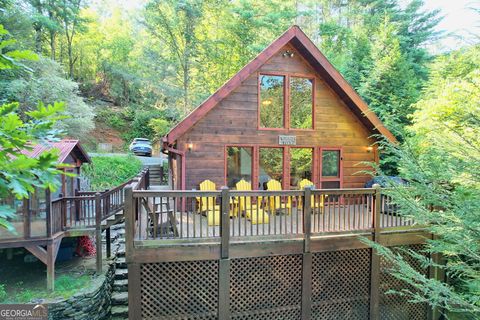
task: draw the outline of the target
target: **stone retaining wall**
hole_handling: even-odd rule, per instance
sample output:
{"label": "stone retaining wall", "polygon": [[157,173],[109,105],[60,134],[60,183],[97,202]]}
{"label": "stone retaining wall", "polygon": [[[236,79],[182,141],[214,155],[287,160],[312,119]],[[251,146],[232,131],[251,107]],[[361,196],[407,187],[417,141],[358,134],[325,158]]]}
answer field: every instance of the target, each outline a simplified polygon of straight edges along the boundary
{"label": "stone retaining wall", "polygon": [[51,320],[69,319],[82,320],[99,320],[103,319],[109,314],[111,305],[111,297],[113,289],[113,284],[115,272],[115,264],[113,260],[107,263],[107,269],[105,273],[92,280],[93,282],[89,287],[81,290],[73,296],[65,300],[48,304],[49,318]]}

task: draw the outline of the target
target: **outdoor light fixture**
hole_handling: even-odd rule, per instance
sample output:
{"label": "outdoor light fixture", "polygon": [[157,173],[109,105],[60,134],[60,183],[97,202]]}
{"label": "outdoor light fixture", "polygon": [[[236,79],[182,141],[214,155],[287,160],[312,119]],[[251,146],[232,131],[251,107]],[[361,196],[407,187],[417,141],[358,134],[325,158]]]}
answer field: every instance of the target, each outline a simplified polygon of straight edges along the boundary
{"label": "outdoor light fixture", "polygon": [[269,99],[262,101],[262,105],[267,106],[272,104],[272,101]]}
{"label": "outdoor light fixture", "polygon": [[292,58],[294,57],[294,52],[289,50],[287,50],[283,53],[283,57],[287,57]]}
{"label": "outdoor light fixture", "polygon": [[368,146],[366,149],[368,153],[371,153],[373,151],[373,147],[372,146]]}
{"label": "outdoor light fixture", "polygon": [[193,148],[193,144],[190,140],[187,144],[187,147],[190,152]]}

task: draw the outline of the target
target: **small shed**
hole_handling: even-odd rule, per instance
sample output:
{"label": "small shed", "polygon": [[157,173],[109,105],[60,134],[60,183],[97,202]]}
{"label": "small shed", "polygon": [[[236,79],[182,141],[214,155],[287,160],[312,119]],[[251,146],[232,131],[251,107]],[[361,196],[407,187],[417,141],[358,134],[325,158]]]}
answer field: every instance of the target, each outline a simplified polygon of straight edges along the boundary
{"label": "small shed", "polygon": [[171,184],[174,189],[195,189],[204,180],[209,179],[216,183],[217,188],[223,185],[233,188],[240,179],[248,180],[255,189],[266,189],[266,184],[271,178],[280,181],[284,189],[296,189],[301,179],[310,179],[319,189],[363,187],[370,176],[360,171],[370,168],[362,162],[378,162],[379,157],[375,135],[382,135],[391,141],[396,141],[394,135],[388,130],[349,84],[298,26],[293,26],[277,39],[163,137],[163,151],[169,155]]}
{"label": "small shed", "polygon": [[22,150],[23,154],[33,158],[37,157],[42,153],[49,150],[56,149],[59,151],[59,156],[58,161],[59,165],[69,165],[69,167],[60,167],[65,172],[77,174],[75,177],[69,177],[62,175],[58,177],[61,183],[61,187],[52,196],[52,198],[56,198],[60,193],[66,196],[72,196],[75,194],[75,190],[80,190],[80,176],[82,164],[91,162],[90,158],[81,145],[79,140],[63,139],[62,141],[39,143],[32,146],[30,150]]}

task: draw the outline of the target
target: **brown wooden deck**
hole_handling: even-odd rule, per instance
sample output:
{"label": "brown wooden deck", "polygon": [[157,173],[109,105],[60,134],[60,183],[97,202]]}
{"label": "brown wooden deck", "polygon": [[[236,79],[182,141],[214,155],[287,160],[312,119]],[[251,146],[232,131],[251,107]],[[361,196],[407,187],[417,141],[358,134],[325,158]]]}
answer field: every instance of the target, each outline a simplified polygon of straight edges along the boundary
{"label": "brown wooden deck", "polygon": [[[403,289],[403,284],[388,274],[388,263],[380,258],[359,236],[397,250],[400,245],[420,253],[425,240],[431,235],[424,232],[422,227],[396,213],[397,208],[380,189],[359,189],[276,191],[232,191],[225,189],[218,191],[148,191],[126,189],[125,221],[126,225],[126,254],[129,273],[129,319],[153,318],[268,319],[388,319],[396,316],[401,309],[406,319],[434,319],[426,304],[413,304],[406,298],[390,298],[387,291]],[[247,196],[269,214],[269,224],[255,224],[234,207]],[[196,203],[203,198],[215,198],[209,203],[219,212],[220,226],[208,226],[206,212],[200,213]],[[433,276],[435,270],[426,270],[416,264],[418,271]],[[271,199],[277,199],[279,210],[271,211]],[[285,213],[286,203],[291,203],[292,214]]]}

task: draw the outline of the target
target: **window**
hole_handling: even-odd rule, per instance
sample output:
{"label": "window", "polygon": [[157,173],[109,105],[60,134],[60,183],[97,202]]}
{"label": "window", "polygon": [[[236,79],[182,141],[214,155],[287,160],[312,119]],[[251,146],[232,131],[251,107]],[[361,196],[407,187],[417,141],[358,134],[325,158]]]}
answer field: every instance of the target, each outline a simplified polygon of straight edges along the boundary
{"label": "window", "polygon": [[296,77],[290,77],[290,128],[295,129],[309,129],[313,128],[312,124],[313,108],[313,79]]}
{"label": "window", "polygon": [[285,76],[260,75],[260,80],[260,128],[284,128],[284,88]]}
{"label": "window", "polygon": [[340,174],[341,166],[341,154],[340,150],[321,150],[321,158],[321,189],[341,188],[341,178]]}
{"label": "window", "polygon": [[267,190],[267,183],[269,180],[274,179],[282,183],[283,179],[283,148],[260,148],[259,155],[259,189]]}
{"label": "window", "polygon": [[[259,127],[265,129],[313,129],[314,81],[314,77],[304,77],[277,75],[259,75]],[[288,102],[284,97],[289,97]],[[286,121],[285,117],[290,120]]]}
{"label": "window", "polygon": [[236,188],[236,183],[243,179],[249,182],[252,182],[252,160],[253,148],[249,147],[227,147],[227,166],[226,171],[227,186],[230,188]]}
{"label": "window", "polygon": [[312,177],[312,168],[313,148],[290,148],[290,189],[298,189],[298,185],[301,180],[307,179],[313,182]]}

